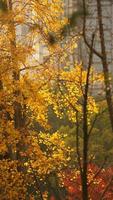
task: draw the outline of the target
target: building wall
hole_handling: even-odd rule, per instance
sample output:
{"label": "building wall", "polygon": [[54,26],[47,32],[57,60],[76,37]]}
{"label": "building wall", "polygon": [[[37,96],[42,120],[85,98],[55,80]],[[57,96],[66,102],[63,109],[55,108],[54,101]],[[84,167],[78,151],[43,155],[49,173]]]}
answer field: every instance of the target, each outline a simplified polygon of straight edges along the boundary
{"label": "building wall", "polygon": [[[107,55],[109,66],[110,71],[113,73],[113,0],[102,0],[103,21],[105,37],[105,42]],[[91,36],[92,32],[96,30],[96,37],[94,45],[96,49],[100,52],[101,50],[100,45],[100,41],[98,29],[97,11],[96,0],[87,0],[87,7],[88,13],[86,23],[86,33],[87,39],[90,43],[91,39]],[[70,59],[72,66],[75,60],[80,63],[81,62],[83,62],[84,67],[87,67],[89,50],[85,44],[83,39],[82,36],[78,43],[78,48],[73,51],[75,52],[71,55]],[[74,12],[81,8],[82,2],[81,0],[64,0],[64,15],[69,18],[72,14]],[[35,56],[37,56],[40,63],[41,62],[42,63],[44,59],[45,55],[48,55],[46,47],[39,42],[38,51],[37,49],[38,55]],[[74,34],[81,32],[82,26],[82,18],[80,19],[79,17],[77,25],[74,30],[72,34],[71,34],[70,30],[67,31],[68,35],[65,40],[69,40]],[[102,66],[100,58],[99,58],[95,55],[94,54],[93,61],[93,66],[95,67],[96,71],[100,71],[102,70]],[[26,35],[27,31],[27,27],[21,27],[17,28],[19,29],[18,33],[22,36],[23,35],[21,34]]]}
{"label": "building wall", "polygon": [[[103,20],[105,39],[105,43],[108,61],[110,71],[113,73],[113,0],[103,0],[101,1],[102,5],[102,10]],[[99,34],[98,27],[97,13],[97,9],[96,0],[87,0],[87,9],[88,13],[86,23],[86,33],[87,39],[90,43],[91,39],[92,32],[96,30],[96,36],[94,44],[95,48],[100,52],[101,51]],[[88,61],[88,57],[89,51],[84,42],[82,38],[81,38],[78,43],[78,47],[75,51],[75,58],[78,62],[82,61],[85,67],[86,66],[87,66]],[[65,13],[68,18],[74,11],[75,11],[80,8],[82,4],[81,4],[80,0],[64,0],[65,6],[64,8],[66,9]],[[97,71],[101,71],[102,70],[102,66],[100,58],[98,58],[95,54],[93,60],[93,65]],[[82,26],[82,21],[79,20],[78,23],[78,28],[79,30]]]}

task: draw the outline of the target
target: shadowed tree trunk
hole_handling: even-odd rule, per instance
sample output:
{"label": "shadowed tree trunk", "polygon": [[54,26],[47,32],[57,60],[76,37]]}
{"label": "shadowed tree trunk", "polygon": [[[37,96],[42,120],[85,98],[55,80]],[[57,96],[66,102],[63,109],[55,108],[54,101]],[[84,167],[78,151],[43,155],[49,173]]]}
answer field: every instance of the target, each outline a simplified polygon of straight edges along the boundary
{"label": "shadowed tree trunk", "polygon": [[102,13],[102,9],[101,0],[97,0],[97,8],[98,18],[99,32],[100,36],[101,50],[102,57],[101,59],[103,67],[104,78],[105,86],[106,97],[109,113],[110,119],[112,130],[113,132],[113,109],[112,94],[110,81],[109,70],[108,66],[107,57],[105,43],[105,39],[103,26]]}
{"label": "shadowed tree trunk", "polygon": [[92,63],[93,53],[93,48],[94,36],[96,35],[92,34],[91,48],[89,57],[89,61],[87,71],[86,83],[85,88],[84,94],[83,107],[83,166],[81,179],[82,183],[82,196],[83,200],[88,200],[88,170],[87,172],[88,164],[88,143],[89,139],[88,128],[88,108],[87,110],[88,104],[88,97],[90,81],[90,71]]}
{"label": "shadowed tree trunk", "polygon": [[[107,60],[107,56],[105,44],[105,38],[103,24],[102,7],[101,0],[96,0],[97,4],[97,14],[99,29],[100,40],[101,52],[97,52],[99,51],[95,48],[92,49],[94,54],[100,58],[102,63],[104,76],[105,89],[107,105],[108,107],[109,115],[112,131],[113,133],[113,108],[112,95],[110,79],[109,69]],[[83,2],[83,8],[84,12],[83,21],[83,35],[84,41],[88,48],[91,50],[91,46],[88,40],[87,41],[86,32],[86,2],[87,2],[86,0],[82,0]]]}

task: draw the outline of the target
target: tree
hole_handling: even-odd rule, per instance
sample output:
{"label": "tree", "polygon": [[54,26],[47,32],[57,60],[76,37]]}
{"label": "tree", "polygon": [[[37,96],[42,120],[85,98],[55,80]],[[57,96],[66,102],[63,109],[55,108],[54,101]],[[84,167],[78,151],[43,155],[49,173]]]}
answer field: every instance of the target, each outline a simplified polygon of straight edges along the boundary
{"label": "tree", "polygon": [[[9,200],[18,199],[46,199],[55,198],[61,200],[66,192],[60,181],[61,172],[65,172],[70,167],[78,168],[82,187],[82,199],[89,199],[88,180],[89,152],[89,139],[94,125],[93,118],[98,114],[98,109],[94,97],[91,96],[90,89],[90,84],[97,81],[102,81],[102,75],[93,72],[92,64],[94,33],[92,39],[89,63],[85,71],[83,65],[75,65],[73,69],[70,69],[70,64],[67,60],[72,52],[76,45],[76,37],[71,38],[68,44],[64,44],[63,49],[60,44],[55,42],[53,36],[60,38],[60,32],[66,20],[60,20],[62,3],[59,0],[50,2],[41,0],[39,1],[34,0],[25,2],[21,1],[13,1],[1,1],[0,25],[1,27],[0,36],[0,56],[1,60],[0,75],[0,123],[0,159],[1,181],[1,188],[0,199],[5,199]],[[48,112],[52,108],[57,120],[57,118],[66,120],[74,125],[76,146],[75,162],[72,162],[73,150],[66,142],[66,136],[60,131],[56,129],[53,133],[53,128],[49,122]],[[42,45],[45,45],[46,52],[45,59],[42,63],[38,58],[38,50],[39,40]],[[35,122],[42,128],[34,130]],[[19,34],[19,30],[26,27],[26,31]],[[82,146],[80,151],[80,137]],[[104,189],[102,196],[106,191]]]}
{"label": "tree", "polygon": [[[93,48],[93,53],[99,58],[100,58],[103,68],[104,79],[105,89],[106,99],[108,107],[110,120],[112,129],[113,131],[113,116],[112,99],[112,92],[111,87],[110,74],[108,65],[107,56],[105,41],[105,34],[103,26],[103,22],[102,9],[102,4],[101,0],[97,0],[96,2],[97,12],[97,16],[98,28],[100,39],[101,52],[100,52],[95,48]],[[86,5],[87,1],[85,0],[83,0],[83,9],[84,13],[83,20],[83,35],[84,41],[87,47],[91,50],[91,42],[88,41],[86,34],[86,28],[87,12]],[[97,30],[96,28],[95,33]]]}
{"label": "tree", "polygon": [[105,86],[106,94],[106,98],[108,106],[108,107],[110,118],[112,129],[113,131],[113,113],[112,100],[112,96],[111,85],[110,81],[109,70],[108,66],[107,57],[105,43],[105,39],[103,27],[102,14],[102,10],[101,1],[99,0],[97,0],[97,7],[98,19],[99,29],[100,37],[101,49],[102,57],[101,61],[102,59],[103,68],[104,78]]}
{"label": "tree", "polygon": [[[52,135],[42,133],[40,134],[32,131],[31,125],[35,118],[46,130],[49,128],[47,117],[48,107],[51,103],[50,81],[52,68],[51,67],[51,63],[57,53],[61,53],[57,46],[53,46],[49,45],[49,34],[51,31],[57,34],[60,27],[65,22],[58,20],[60,15],[61,5],[59,1],[50,3],[46,1],[41,1],[39,2],[34,0],[25,2],[21,1],[10,1],[1,1],[0,25],[1,29],[0,36],[0,55],[1,59],[0,76],[0,113],[1,117],[0,120],[1,124],[0,129],[0,153],[1,183],[2,181],[1,188],[0,199],[20,199],[33,198],[31,197],[43,199],[43,194],[45,190],[46,184],[40,183],[45,180],[47,175],[56,170],[60,170],[60,168],[66,164],[69,152],[66,150],[65,145],[60,136],[57,132]],[[45,44],[48,51],[47,61],[44,63],[39,63],[38,59],[36,59],[37,53],[37,40],[40,36],[41,44]],[[20,36],[18,31],[25,27],[27,28],[27,33],[23,32]],[[60,144],[62,148],[58,148]],[[53,12],[54,8],[56,12]]]}

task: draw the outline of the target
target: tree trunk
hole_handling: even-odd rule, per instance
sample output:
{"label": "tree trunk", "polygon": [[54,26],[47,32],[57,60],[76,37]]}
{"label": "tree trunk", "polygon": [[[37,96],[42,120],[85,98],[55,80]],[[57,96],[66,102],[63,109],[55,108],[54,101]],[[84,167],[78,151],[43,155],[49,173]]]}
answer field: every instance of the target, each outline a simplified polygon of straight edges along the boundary
{"label": "tree trunk", "polygon": [[[21,131],[24,126],[24,124],[22,109],[22,105],[18,100],[21,94],[20,90],[17,87],[17,90],[15,85],[19,83],[18,82],[20,79],[20,70],[18,68],[18,62],[15,58],[15,55],[14,55],[16,51],[16,32],[15,28],[14,21],[12,18],[10,22],[8,25],[8,30],[12,36],[10,40],[10,45],[12,61],[13,69],[12,73],[13,77],[12,76],[13,80],[13,85],[15,86],[14,91],[14,100],[13,104],[14,114],[13,121],[14,119],[14,128],[19,131],[20,135],[20,138],[22,138],[21,135],[22,134]],[[19,153],[22,149],[23,147],[22,143],[24,142],[20,141],[19,141],[16,147],[16,152],[12,159],[18,159],[16,160],[20,159],[21,160]],[[13,9],[12,7],[13,3],[12,5],[12,0],[7,0],[7,9],[10,11],[14,10]]]}
{"label": "tree trunk", "polygon": [[101,59],[103,67],[104,78],[105,86],[106,97],[108,108],[109,114],[112,130],[113,132],[113,111],[112,98],[112,94],[110,81],[109,70],[107,61],[107,57],[105,43],[104,32],[102,18],[102,11],[101,0],[97,0],[97,7],[98,19],[99,29],[100,37],[101,49],[102,57]]}
{"label": "tree trunk", "polygon": [[89,61],[87,71],[86,83],[85,88],[84,94],[83,109],[83,162],[82,177],[81,176],[82,184],[82,196],[83,200],[88,200],[88,143],[89,139],[88,128],[88,108],[87,110],[88,104],[88,97],[90,81],[90,72],[92,63],[93,55],[93,46],[95,34],[92,34],[91,48],[90,50]]}

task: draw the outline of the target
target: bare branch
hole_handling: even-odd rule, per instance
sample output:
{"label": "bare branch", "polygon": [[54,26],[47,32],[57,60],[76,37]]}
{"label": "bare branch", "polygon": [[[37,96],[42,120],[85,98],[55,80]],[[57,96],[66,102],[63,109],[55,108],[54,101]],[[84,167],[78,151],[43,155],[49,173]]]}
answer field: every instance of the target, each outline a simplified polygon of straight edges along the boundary
{"label": "bare branch", "polygon": [[84,41],[87,46],[90,50],[91,52],[92,50],[94,54],[95,53],[98,57],[102,59],[103,57],[100,52],[99,52],[93,47],[92,46],[88,41],[86,35],[86,5],[85,0],[83,0],[83,35]]}

